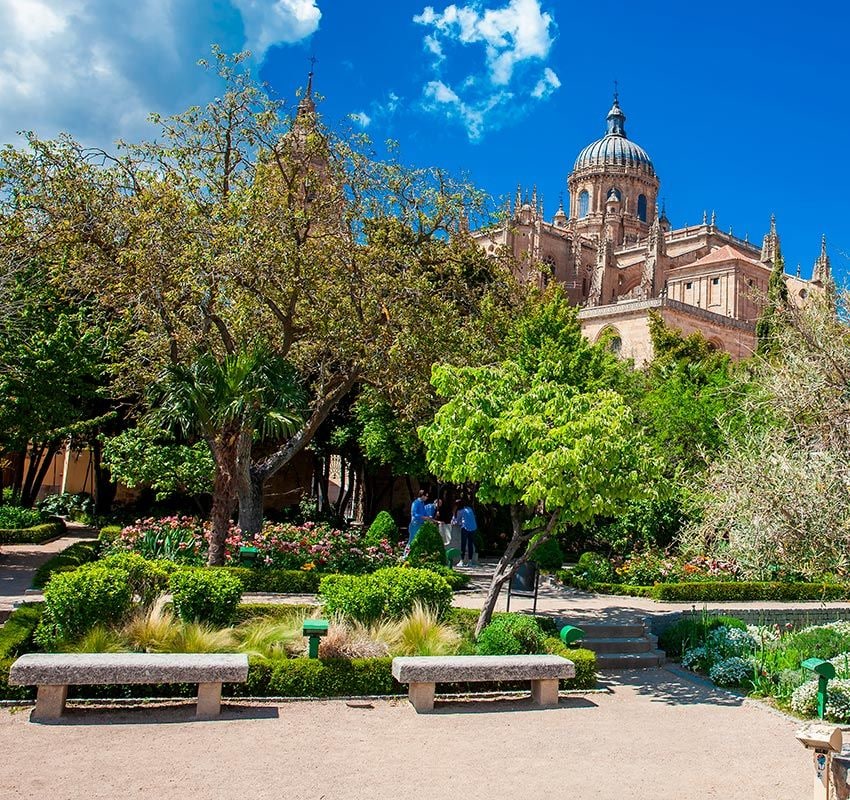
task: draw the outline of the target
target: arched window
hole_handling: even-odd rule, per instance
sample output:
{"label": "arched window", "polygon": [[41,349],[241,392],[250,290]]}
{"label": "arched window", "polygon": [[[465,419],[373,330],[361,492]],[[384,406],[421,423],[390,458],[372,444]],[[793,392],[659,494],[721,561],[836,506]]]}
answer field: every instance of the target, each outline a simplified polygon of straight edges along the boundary
{"label": "arched window", "polygon": [[638,217],[641,221],[646,222],[647,220],[647,200],[646,195],[640,194],[638,198],[637,207],[637,213]]}
{"label": "arched window", "polygon": [[579,196],[579,218],[583,218],[587,216],[589,212],[589,194],[587,190],[583,190]]}
{"label": "arched window", "polygon": [[612,353],[619,355],[622,348],[622,340],[619,332],[614,326],[606,326],[597,337],[596,342],[604,345]]}

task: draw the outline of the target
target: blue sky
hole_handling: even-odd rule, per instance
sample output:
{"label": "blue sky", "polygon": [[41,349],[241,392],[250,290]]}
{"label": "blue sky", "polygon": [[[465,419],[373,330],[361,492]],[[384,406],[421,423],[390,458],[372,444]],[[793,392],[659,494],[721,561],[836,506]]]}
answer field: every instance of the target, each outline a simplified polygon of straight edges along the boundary
{"label": "blue sky", "polygon": [[407,162],[448,166],[499,198],[536,183],[551,219],[576,155],[585,144],[602,135],[614,79],[618,80],[628,134],[652,156],[673,226],[696,223],[716,209],[719,227],[759,242],[775,212],[789,272],[800,262],[807,278],[824,232],[839,282],[850,272],[850,233],[844,189],[850,182],[850,160],[845,155],[849,123],[847,9],[836,2],[784,3],[576,3],[552,0],[466,0],[453,4],[423,0],[138,0],[129,6],[116,0],[0,0],[0,141],[11,141],[17,129],[33,129],[47,136],[64,129],[91,143],[144,135],[147,111],[174,112],[216,91],[193,64],[215,41],[227,50],[253,49],[258,73],[281,95],[290,96],[305,82],[309,54],[317,55],[315,87],[325,98],[321,108],[329,125],[341,124],[353,113],[375,140],[396,139]]}

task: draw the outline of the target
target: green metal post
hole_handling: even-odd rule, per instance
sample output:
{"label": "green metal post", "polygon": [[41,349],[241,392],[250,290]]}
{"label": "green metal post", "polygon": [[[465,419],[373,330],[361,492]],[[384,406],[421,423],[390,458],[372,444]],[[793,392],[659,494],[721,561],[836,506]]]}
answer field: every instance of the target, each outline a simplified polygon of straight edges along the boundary
{"label": "green metal post", "polygon": [[309,638],[309,658],[313,659],[317,659],[319,654],[320,637],[317,635],[310,635]]}
{"label": "green metal post", "polygon": [[826,706],[827,692],[827,684],[829,679],[825,675],[820,675],[818,679],[818,693],[817,697],[818,717],[822,720],[824,719]]}

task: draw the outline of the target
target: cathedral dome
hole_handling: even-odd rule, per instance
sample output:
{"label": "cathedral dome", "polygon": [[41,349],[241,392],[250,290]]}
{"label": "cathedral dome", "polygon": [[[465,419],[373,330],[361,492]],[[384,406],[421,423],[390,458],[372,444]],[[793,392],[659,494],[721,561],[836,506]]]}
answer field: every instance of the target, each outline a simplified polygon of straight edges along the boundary
{"label": "cathedral dome", "polygon": [[626,118],[619,105],[618,100],[615,95],[614,103],[607,116],[607,134],[602,138],[591,143],[580,152],[574,166],[574,171],[591,167],[596,168],[608,166],[627,166],[654,177],[655,171],[651,160],[645,150],[627,138],[624,125]]}

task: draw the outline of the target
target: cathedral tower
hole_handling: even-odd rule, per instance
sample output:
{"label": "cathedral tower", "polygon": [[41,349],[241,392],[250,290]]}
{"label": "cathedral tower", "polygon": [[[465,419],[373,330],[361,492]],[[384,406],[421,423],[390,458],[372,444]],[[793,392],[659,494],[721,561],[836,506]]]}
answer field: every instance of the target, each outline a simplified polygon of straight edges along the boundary
{"label": "cathedral tower", "polygon": [[615,248],[648,236],[650,226],[657,215],[657,197],[659,181],[647,152],[626,137],[625,117],[615,93],[612,107],[607,116],[607,132],[604,137],[591,143],[581,151],[568,178],[570,198],[570,219],[578,233],[595,237],[610,236]]}

